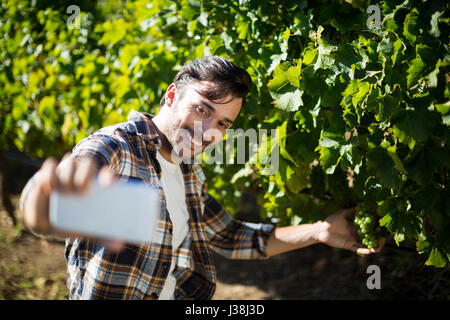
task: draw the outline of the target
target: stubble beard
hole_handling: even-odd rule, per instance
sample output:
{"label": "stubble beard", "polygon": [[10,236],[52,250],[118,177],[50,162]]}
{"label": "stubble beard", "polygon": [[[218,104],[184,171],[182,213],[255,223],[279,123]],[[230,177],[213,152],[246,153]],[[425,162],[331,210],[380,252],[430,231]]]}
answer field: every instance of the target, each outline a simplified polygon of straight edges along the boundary
{"label": "stubble beard", "polygon": [[[191,163],[194,158],[203,152],[204,149],[201,132],[197,134],[194,129],[186,125],[182,125],[182,121],[178,121],[170,128],[168,137],[168,147],[171,158],[174,163],[187,162]],[[195,139],[197,144],[191,141]]]}

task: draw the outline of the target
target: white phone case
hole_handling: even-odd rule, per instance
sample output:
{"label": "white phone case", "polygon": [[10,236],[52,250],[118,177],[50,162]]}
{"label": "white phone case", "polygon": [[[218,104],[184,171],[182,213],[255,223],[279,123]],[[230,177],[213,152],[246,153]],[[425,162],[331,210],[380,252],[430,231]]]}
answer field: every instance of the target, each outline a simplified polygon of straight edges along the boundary
{"label": "white phone case", "polygon": [[109,188],[102,187],[95,181],[86,195],[67,195],[57,192],[53,192],[50,197],[50,222],[55,229],[68,232],[73,232],[98,238],[120,240],[128,243],[139,244],[147,244],[151,243],[154,232],[160,213],[160,195],[158,189],[141,183],[130,183],[118,182]]}

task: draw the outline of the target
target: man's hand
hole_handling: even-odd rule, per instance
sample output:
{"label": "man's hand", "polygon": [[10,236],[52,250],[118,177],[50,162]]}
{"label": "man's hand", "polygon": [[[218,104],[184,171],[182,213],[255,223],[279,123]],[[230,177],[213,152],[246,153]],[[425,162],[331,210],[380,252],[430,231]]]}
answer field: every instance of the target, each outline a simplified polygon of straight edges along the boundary
{"label": "man's hand", "polygon": [[371,249],[364,247],[358,240],[356,229],[356,227],[345,218],[356,213],[354,207],[352,209],[343,209],[333,214],[323,221],[319,222],[319,232],[317,238],[319,242],[326,244],[332,247],[350,250],[359,254],[367,255],[368,254],[380,252],[385,243],[385,238],[378,238],[378,247]]}
{"label": "man's hand", "polygon": [[[114,175],[108,167],[103,167],[98,173],[95,163],[92,159],[86,159],[78,162],[67,154],[59,164],[56,159],[50,158],[46,160],[37,174],[34,182],[25,198],[23,205],[23,216],[25,225],[37,233],[44,234],[48,234],[54,232],[50,223],[49,214],[49,204],[50,194],[54,191],[59,191],[67,194],[74,193],[78,193],[82,194],[88,191],[97,172],[100,185],[106,187],[110,186],[114,183],[115,179]],[[121,249],[121,244],[117,242],[107,241],[103,241],[110,249],[117,250]],[[65,234],[55,233],[61,236],[70,237],[76,237],[81,235],[73,234]]]}

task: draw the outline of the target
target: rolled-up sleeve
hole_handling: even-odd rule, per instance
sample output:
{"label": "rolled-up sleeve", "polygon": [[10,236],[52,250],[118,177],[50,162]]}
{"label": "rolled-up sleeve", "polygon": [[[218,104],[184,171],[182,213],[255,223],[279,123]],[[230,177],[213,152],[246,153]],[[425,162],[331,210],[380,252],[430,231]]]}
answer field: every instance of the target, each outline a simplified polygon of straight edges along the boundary
{"label": "rolled-up sleeve", "polygon": [[268,258],[266,249],[268,240],[274,229],[274,225],[261,223],[252,223],[238,220],[232,217],[222,206],[219,202],[210,195],[206,194],[204,200],[204,209],[203,218],[206,225],[206,231],[213,250],[226,257],[232,259],[264,259]]}

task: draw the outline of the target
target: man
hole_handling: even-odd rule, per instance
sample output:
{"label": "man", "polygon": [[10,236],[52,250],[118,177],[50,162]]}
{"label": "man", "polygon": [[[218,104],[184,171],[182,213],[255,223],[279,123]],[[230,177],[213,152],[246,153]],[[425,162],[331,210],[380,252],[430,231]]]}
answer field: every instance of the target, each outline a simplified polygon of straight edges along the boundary
{"label": "man", "polygon": [[191,62],[181,69],[161,100],[161,110],[156,116],[132,111],[127,122],[104,128],[84,139],[74,148],[73,153],[59,164],[53,159],[48,159],[24,189],[21,200],[26,225],[36,232],[47,234],[53,231],[49,221],[49,194],[56,189],[66,192],[86,192],[97,172],[101,184],[108,186],[116,180],[137,180],[160,187],[162,209],[152,244],[139,246],[85,238],[74,234],[67,234],[65,257],[68,262],[70,299],[210,299],[215,291],[216,274],[211,255],[212,249],[229,258],[242,259],[261,259],[317,243],[324,243],[333,247],[348,249],[361,254],[371,254],[381,249],[366,249],[357,242],[353,228],[345,218],[355,210],[342,210],[317,223],[280,228],[267,224],[246,223],[232,218],[215,199],[208,194],[206,181],[200,166],[187,161],[206,148],[220,142],[237,117],[252,84],[247,72],[226,59],[218,57],[206,57]]}

